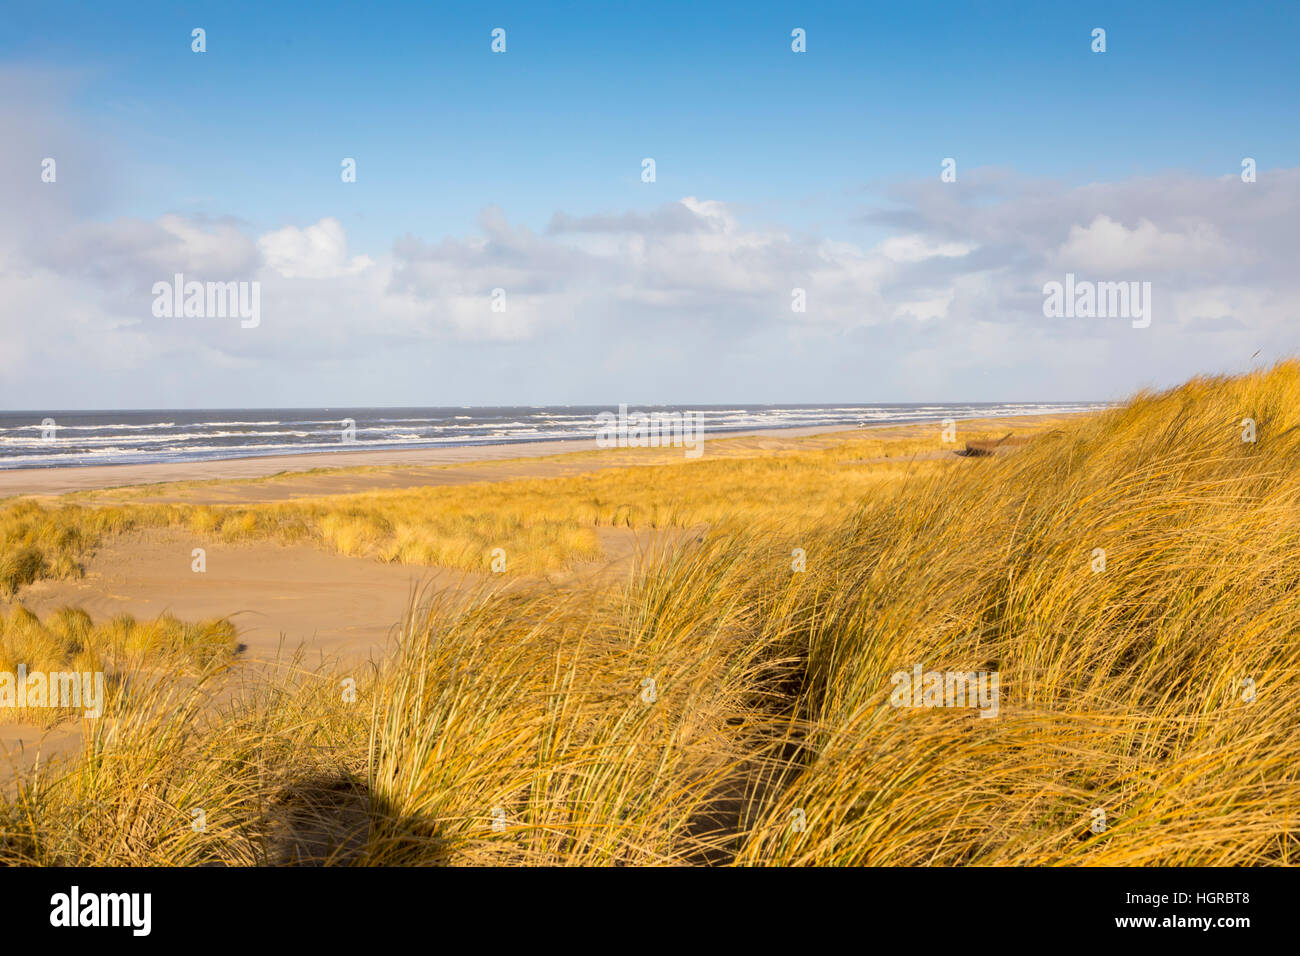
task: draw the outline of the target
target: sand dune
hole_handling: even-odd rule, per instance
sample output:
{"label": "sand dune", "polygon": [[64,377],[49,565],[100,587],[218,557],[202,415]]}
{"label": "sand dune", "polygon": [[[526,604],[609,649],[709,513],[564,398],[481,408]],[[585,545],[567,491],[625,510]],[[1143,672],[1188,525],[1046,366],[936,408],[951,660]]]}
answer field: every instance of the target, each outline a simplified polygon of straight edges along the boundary
{"label": "sand dune", "polygon": [[[184,621],[226,617],[236,625],[242,646],[240,662],[256,669],[285,661],[301,648],[305,667],[334,661],[345,667],[381,657],[390,649],[394,633],[416,592],[464,595],[483,587],[513,587],[538,583],[538,579],[380,562],[297,544],[262,541],[206,545],[207,571],[192,571],[193,534],[157,529],[109,539],[88,557],[82,579],[42,580],[23,588],[14,600],[42,617],[63,606],[83,607],[96,621],[124,613],[146,621],[168,611]],[[387,489],[568,476],[614,467],[663,464],[673,450],[597,450],[593,441],[567,441],[415,451],[357,452],[176,464],[0,471],[0,494],[58,495],[72,491],[96,491],[94,502],[121,500],[215,504],[248,504]],[[546,580],[557,588],[601,585],[628,576],[639,559],[662,554],[680,540],[703,530],[599,528],[602,557],[547,574]],[[0,779],[13,769],[74,752],[82,740],[79,721],[46,730],[28,724],[0,723]],[[716,440],[711,453],[744,457],[829,446],[845,440],[844,428],[762,430]],[[888,436],[904,440],[934,433],[932,422],[888,427]],[[1059,415],[1016,419],[1018,425],[1056,423]],[[931,459],[951,452],[926,452],[914,457]],[[139,484],[194,482],[141,489]],[[982,421],[965,423],[966,428],[986,427]],[[285,475],[268,481],[249,481],[281,473]]]}

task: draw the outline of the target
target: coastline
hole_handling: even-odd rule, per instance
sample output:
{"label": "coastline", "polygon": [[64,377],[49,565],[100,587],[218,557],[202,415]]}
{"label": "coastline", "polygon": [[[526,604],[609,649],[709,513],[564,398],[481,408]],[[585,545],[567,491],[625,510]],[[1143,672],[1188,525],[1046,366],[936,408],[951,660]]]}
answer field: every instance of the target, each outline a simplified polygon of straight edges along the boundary
{"label": "coastline", "polygon": [[[254,479],[285,472],[304,472],[322,468],[348,468],[378,466],[434,466],[510,460],[598,450],[595,437],[490,443],[413,449],[351,450],[221,458],[174,462],[47,467],[0,470],[0,498],[28,494],[56,494],[128,486],[187,481]],[[856,426],[814,426],[785,429],[777,428],[725,433],[726,439],[774,434],[793,438],[844,430],[859,431]]]}
{"label": "coastline", "polygon": [[[361,449],[140,464],[132,463],[0,470],[0,498],[27,495],[48,495],[175,482],[256,479],[278,474],[363,467],[431,467],[526,459],[600,450],[594,437],[406,449],[367,450]],[[731,431],[705,436],[706,442],[752,438],[793,439],[843,432],[862,433],[872,431],[937,425],[941,419],[871,424],[866,426],[844,425],[797,426]],[[958,419],[965,422],[1013,420],[1027,424],[1046,418],[1092,414],[1096,412],[1076,412],[1051,414]]]}

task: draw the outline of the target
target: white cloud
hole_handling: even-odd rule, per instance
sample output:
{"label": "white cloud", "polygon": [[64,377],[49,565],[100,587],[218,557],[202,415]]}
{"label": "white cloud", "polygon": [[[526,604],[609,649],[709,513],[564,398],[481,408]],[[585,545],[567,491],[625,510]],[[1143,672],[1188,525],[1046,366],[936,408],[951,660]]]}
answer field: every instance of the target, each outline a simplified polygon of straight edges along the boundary
{"label": "white cloud", "polygon": [[258,239],[257,244],[267,265],[286,278],[330,279],[353,274],[369,268],[373,263],[369,257],[359,256],[349,259],[347,240],[342,224],[335,218],[327,217],[312,225],[302,229],[290,226],[265,234]]}
{"label": "white cloud", "polygon": [[1176,269],[1220,268],[1235,261],[1239,251],[1226,243],[1211,223],[1198,220],[1180,229],[1162,230],[1147,218],[1141,218],[1131,230],[1107,215],[1098,214],[1088,226],[1071,225],[1067,241],[1056,251],[1055,262],[1061,267],[1116,275]]}
{"label": "white cloud", "polygon": [[902,263],[913,263],[936,257],[958,257],[966,255],[975,248],[971,243],[955,242],[937,242],[924,235],[914,234],[889,238],[879,244],[879,251],[890,261]]}

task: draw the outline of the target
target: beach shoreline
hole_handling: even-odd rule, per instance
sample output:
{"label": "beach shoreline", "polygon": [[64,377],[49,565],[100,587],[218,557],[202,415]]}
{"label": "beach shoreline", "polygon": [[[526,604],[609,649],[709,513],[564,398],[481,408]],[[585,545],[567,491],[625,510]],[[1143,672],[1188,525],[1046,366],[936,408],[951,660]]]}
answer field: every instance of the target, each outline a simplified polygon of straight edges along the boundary
{"label": "beach shoreline", "polygon": [[[530,459],[600,450],[595,436],[587,438],[550,439],[417,448],[362,449],[227,457],[182,461],[0,469],[0,498],[30,495],[58,495],[77,492],[191,481],[237,481],[325,469],[433,467]],[[858,433],[941,424],[942,419],[863,424],[778,427],[729,431],[705,436],[706,442],[739,439],[796,439],[838,433]],[[1096,411],[1007,416],[956,418],[960,422],[1018,422],[1030,424],[1045,418],[1092,414]]]}

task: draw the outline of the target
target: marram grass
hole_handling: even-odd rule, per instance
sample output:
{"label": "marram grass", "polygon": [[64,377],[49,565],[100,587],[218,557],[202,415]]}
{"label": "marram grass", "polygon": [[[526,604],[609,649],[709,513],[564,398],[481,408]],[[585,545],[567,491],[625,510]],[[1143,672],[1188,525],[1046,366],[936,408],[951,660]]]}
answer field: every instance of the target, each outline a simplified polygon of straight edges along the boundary
{"label": "marram grass", "polygon": [[[83,761],[24,780],[0,811],[0,853],[17,863],[683,864],[792,865],[1236,865],[1296,863],[1300,761],[1300,365],[1235,378],[1205,379],[1055,428],[1010,455],[925,463],[859,492],[850,512],[817,517],[791,495],[744,523],[655,468],[640,469],[655,494],[631,499],[630,509],[664,508],[711,529],[612,588],[483,590],[467,603],[423,600],[411,608],[393,655],[375,672],[297,672],[221,701],[165,681],[126,699],[88,734]],[[919,665],[931,670],[997,672],[1001,685],[997,717],[969,708],[891,706],[891,676]],[[566,507],[573,479],[558,479],[555,501]],[[844,472],[832,458],[821,466],[826,484]],[[792,571],[793,549],[806,552],[806,571]]]}
{"label": "marram grass", "polygon": [[[238,648],[235,626],[223,618],[194,623],[184,622],[168,612],[151,621],[140,621],[128,614],[120,614],[96,624],[82,608],[64,607],[49,614],[44,621],[19,603],[0,616],[0,672],[16,683],[19,674],[74,672],[81,674],[101,673],[109,695],[127,693],[143,673],[163,673],[169,678],[191,677],[232,663]],[[18,706],[15,701],[0,700],[0,721],[17,721],[50,725],[75,714],[66,708]]]}

